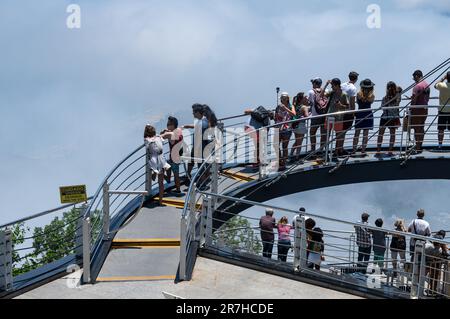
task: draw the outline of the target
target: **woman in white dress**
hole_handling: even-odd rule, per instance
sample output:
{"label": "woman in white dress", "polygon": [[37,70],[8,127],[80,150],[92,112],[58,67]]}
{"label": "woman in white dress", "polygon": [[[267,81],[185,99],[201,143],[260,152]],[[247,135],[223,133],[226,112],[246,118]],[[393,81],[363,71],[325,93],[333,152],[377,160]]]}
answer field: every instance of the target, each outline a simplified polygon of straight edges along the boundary
{"label": "woman in white dress", "polygon": [[162,202],[164,191],[164,172],[171,168],[164,157],[163,152],[163,139],[167,137],[165,136],[167,133],[160,135],[156,135],[156,131],[154,127],[149,124],[145,126],[144,137],[145,145],[148,151],[149,156],[148,161],[149,166],[152,171],[152,179],[155,180],[158,175],[159,193],[159,205],[163,205]]}

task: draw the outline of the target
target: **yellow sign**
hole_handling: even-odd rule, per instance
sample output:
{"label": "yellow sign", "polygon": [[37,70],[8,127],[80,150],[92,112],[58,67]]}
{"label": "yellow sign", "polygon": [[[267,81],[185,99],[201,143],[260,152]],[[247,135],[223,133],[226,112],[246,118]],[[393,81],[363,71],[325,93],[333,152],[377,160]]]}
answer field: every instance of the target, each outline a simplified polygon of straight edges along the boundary
{"label": "yellow sign", "polygon": [[62,204],[73,203],[78,203],[87,201],[86,186],[87,185],[76,185],[74,186],[70,186],[60,187],[60,194],[61,202]]}

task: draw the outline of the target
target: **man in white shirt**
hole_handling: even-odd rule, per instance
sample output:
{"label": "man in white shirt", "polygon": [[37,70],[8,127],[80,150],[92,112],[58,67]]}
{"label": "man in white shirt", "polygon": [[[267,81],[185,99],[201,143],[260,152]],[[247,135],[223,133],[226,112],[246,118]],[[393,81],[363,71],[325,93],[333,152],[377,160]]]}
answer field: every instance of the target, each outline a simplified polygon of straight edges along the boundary
{"label": "man in white shirt", "polygon": [[439,147],[441,150],[444,137],[445,130],[450,130],[450,70],[442,79],[435,84],[435,88],[439,91],[439,100],[440,102],[438,124],[438,137]]}
{"label": "man in white shirt", "polygon": [[[430,226],[428,222],[424,220],[425,212],[423,209],[421,209],[417,211],[417,219],[415,219],[409,224],[408,228],[408,232],[409,232],[413,234],[430,237],[431,235],[431,231]],[[415,243],[416,242],[414,238],[411,238],[410,243],[410,251],[411,261],[415,260],[414,259]]]}
{"label": "man in white shirt", "polygon": [[[341,84],[341,90],[348,96],[350,106],[350,110],[355,110],[356,106],[356,101],[357,89],[355,85],[358,79],[359,74],[352,70],[349,74],[349,81]],[[354,117],[354,113],[344,114],[343,121],[343,138],[345,142],[345,135],[348,130],[353,126]],[[343,155],[349,155],[345,150]]]}

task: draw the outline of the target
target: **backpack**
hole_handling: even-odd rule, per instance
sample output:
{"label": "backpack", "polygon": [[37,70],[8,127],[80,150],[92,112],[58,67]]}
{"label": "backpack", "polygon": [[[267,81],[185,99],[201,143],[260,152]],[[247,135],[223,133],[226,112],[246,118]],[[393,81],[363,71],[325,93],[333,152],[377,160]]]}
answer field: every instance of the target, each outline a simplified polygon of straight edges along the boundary
{"label": "backpack", "polygon": [[263,126],[265,126],[269,125],[270,121],[269,117],[270,113],[269,111],[262,106],[258,106],[251,114],[251,117],[256,121],[263,124]]}
{"label": "backpack", "polygon": [[315,91],[314,100],[314,106],[316,111],[318,115],[326,114],[328,110],[328,98],[324,96],[322,96],[319,92]]}

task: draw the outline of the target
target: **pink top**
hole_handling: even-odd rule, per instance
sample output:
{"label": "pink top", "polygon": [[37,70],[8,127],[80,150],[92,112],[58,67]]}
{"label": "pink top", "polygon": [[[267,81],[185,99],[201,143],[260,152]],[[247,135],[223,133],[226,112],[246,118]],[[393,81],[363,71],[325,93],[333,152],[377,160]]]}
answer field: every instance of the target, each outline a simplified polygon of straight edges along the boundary
{"label": "pink top", "polygon": [[412,105],[428,105],[430,94],[430,90],[426,81],[420,81],[422,82],[416,84],[413,90],[413,95],[416,97],[415,104]]}
{"label": "pink top", "polygon": [[290,240],[289,233],[290,235],[290,230],[292,229],[292,225],[288,224],[283,224],[285,225],[279,224],[278,225],[278,240]]}

